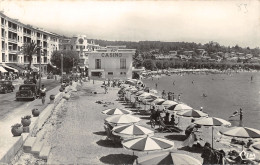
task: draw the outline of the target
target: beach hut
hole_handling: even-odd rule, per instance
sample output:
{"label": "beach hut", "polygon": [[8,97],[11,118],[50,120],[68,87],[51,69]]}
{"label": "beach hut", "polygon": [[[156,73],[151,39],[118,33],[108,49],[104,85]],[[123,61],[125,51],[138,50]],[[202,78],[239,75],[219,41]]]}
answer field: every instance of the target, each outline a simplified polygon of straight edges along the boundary
{"label": "beach hut", "polygon": [[135,159],[137,160],[134,162],[134,164],[139,165],[164,165],[168,164],[177,165],[201,165],[201,162],[198,160],[188,155],[180,153],[172,152],[161,152],[157,153],[151,154]]}

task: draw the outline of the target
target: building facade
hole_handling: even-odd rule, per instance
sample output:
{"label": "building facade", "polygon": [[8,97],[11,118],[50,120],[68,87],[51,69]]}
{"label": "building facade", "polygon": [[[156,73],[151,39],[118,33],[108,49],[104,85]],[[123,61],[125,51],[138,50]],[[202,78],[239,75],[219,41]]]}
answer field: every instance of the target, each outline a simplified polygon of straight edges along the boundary
{"label": "building facade", "polygon": [[101,78],[102,79],[125,79],[132,78],[132,58],[136,51],[135,49],[124,49],[127,47],[123,46],[107,46],[106,48],[98,49],[91,52],[90,51],[88,57],[89,63],[88,74],[91,79]]}
{"label": "building facade", "polygon": [[28,25],[22,23],[17,20],[10,18],[0,12],[1,21],[0,23],[1,27],[0,38],[1,36],[0,49],[1,54],[0,57],[0,63],[11,67],[15,65],[19,65],[26,66],[29,64],[28,57],[22,53],[22,48],[25,43],[29,43],[33,41],[34,42],[41,46],[42,54],[41,58],[33,54],[32,63],[35,67],[39,67],[39,63],[41,59],[42,68],[41,68],[44,73],[47,73],[47,65],[50,61],[53,51],[59,50],[59,46],[60,36],[51,32],[49,32],[43,29],[38,28]]}
{"label": "building facade", "polygon": [[60,47],[61,50],[72,50],[77,52],[79,56],[80,62],[79,61],[79,66],[82,68],[88,68],[89,66],[89,62],[88,57],[90,52],[94,51],[101,48],[100,46],[95,44],[93,40],[88,40],[86,35],[77,35],[70,38],[66,38],[62,39],[62,43]]}

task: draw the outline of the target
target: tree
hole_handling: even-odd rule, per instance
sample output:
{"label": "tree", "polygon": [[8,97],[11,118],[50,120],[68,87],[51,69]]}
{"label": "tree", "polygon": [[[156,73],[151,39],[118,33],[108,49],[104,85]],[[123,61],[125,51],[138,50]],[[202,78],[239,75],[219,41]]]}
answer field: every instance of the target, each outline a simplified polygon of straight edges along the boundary
{"label": "tree", "polygon": [[146,69],[150,70],[154,70],[155,66],[154,62],[152,61],[154,60],[148,59],[146,60],[144,60],[143,65]]}
{"label": "tree", "polygon": [[74,62],[74,66],[76,66],[79,62],[79,56],[77,52],[76,51],[66,50],[63,50],[59,51],[54,51],[51,58],[51,63],[56,66],[58,67],[56,68],[61,68],[61,54],[63,54],[63,70],[68,73],[69,72],[71,71],[73,66],[73,62]]}
{"label": "tree", "polygon": [[28,69],[31,70],[31,66],[33,55],[36,54],[37,50],[39,47],[36,43],[32,41],[33,42],[27,43],[25,43],[22,48],[22,51],[25,56],[26,57],[27,57],[29,62]]}

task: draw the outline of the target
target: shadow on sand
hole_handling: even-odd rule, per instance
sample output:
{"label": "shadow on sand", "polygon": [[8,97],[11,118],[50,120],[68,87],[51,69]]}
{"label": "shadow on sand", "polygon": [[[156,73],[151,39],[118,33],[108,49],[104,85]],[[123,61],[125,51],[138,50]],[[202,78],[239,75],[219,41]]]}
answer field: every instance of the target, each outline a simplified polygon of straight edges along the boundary
{"label": "shadow on sand", "polygon": [[97,135],[106,136],[106,132],[104,131],[100,131],[98,132],[93,132],[93,134]]}
{"label": "shadow on sand", "polygon": [[96,142],[99,146],[105,147],[116,148],[122,148],[122,144],[118,143],[119,144],[115,144],[113,141],[109,140],[102,140],[102,139]]}
{"label": "shadow on sand", "polygon": [[135,155],[119,154],[109,154],[109,155],[101,157],[100,160],[102,162],[106,164],[133,164],[135,160],[138,157]]}
{"label": "shadow on sand", "polygon": [[175,134],[177,135],[168,135],[164,137],[170,140],[182,141],[186,140],[187,137],[185,135],[181,135]]}

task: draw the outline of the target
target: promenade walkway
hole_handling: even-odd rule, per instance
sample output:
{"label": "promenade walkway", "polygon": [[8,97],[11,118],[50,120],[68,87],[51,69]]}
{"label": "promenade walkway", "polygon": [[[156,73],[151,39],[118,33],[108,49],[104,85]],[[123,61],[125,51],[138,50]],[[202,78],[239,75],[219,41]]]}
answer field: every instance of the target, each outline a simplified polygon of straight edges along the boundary
{"label": "promenade walkway", "polygon": [[17,108],[6,116],[6,117],[0,120],[0,145],[0,161],[6,153],[10,150],[20,137],[13,137],[12,133],[11,132],[11,126],[17,123],[21,123],[21,117],[25,116],[26,115],[32,115],[32,114],[31,110],[35,108],[36,108],[42,111],[49,103],[49,96],[52,94],[56,95],[59,91],[60,86],[58,86],[47,92],[46,99],[46,101],[44,105],[42,105],[41,99],[37,99],[33,101],[31,101]]}

